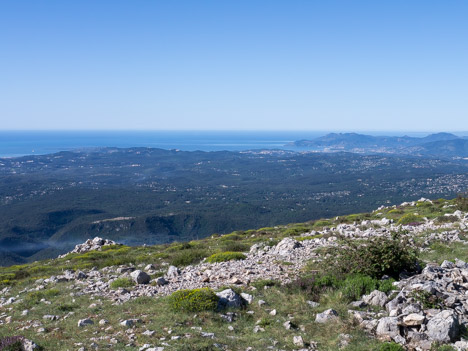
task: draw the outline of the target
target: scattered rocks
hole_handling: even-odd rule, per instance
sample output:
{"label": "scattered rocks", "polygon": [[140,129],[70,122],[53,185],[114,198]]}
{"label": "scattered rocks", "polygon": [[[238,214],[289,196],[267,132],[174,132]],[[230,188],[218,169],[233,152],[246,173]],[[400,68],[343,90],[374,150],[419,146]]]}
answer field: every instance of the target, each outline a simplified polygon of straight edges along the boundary
{"label": "scattered rocks", "polygon": [[[421,273],[395,283],[398,293],[389,302],[387,297],[374,291],[362,299],[372,304],[385,307],[388,316],[378,316],[374,312],[352,311],[354,318],[361,326],[383,339],[396,342],[406,346],[410,349],[429,350],[432,344],[436,342],[443,343],[450,343],[461,342],[459,338],[461,325],[468,325],[468,266],[465,262],[458,260],[454,263],[445,260],[441,266],[433,265],[427,265]],[[464,350],[458,346],[457,350]]]}
{"label": "scattered rocks", "polygon": [[70,253],[84,253],[86,252],[98,250],[98,251],[102,250],[102,247],[110,245],[121,245],[114,241],[97,237],[93,238],[95,239],[88,239],[85,243],[77,245],[75,247],[73,250],[66,254],[59,256],[59,258],[62,258],[66,256]]}
{"label": "scattered rocks", "polygon": [[291,252],[292,251],[303,246],[300,242],[291,238],[285,238],[279,242],[272,250],[272,253],[275,254],[282,256],[289,256]]}

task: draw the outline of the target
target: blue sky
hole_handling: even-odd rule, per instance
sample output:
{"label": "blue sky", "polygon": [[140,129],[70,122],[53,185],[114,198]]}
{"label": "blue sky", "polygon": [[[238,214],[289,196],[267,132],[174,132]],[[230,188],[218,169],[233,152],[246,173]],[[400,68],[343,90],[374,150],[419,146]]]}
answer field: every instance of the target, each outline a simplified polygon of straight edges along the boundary
{"label": "blue sky", "polygon": [[0,1],[0,129],[127,129],[342,130],[468,131],[468,2],[460,0],[440,1],[423,0],[401,1],[254,1],[119,1],[27,1]]}

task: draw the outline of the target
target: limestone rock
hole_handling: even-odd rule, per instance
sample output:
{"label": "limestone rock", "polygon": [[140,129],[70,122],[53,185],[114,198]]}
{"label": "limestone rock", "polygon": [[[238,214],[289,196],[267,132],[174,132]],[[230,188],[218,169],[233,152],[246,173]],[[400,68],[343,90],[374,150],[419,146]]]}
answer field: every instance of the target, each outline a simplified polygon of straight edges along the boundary
{"label": "limestone rock", "polygon": [[459,322],[457,317],[453,310],[445,310],[432,317],[427,324],[427,332],[426,332],[430,339],[443,343],[453,341],[458,337],[459,333]]}
{"label": "limestone rock", "polygon": [[91,325],[95,324],[94,323],[91,319],[83,319],[78,321],[78,327],[83,327]]}
{"label": "limestone rock", "polygon": [[147,284],[149,283],[151,278],[150,277],[148,274],[143,271],[139,270],[134,270],[130,275],[135,282],[135,283],[140,284]]}
{"label": "limestone rock", "polygon": [[387,295],[383,292],[378,290],[374,290],[368,295],[363,295],[362,300],[366,303],[370,305],[379,306],[384,307],[388,299]]}
{"label": "limestone rock", "polygon": [[379,320],[376,331],[376,335],[382,337],[389,339],[399,335],[398,317],[385,317]]}
{"label": "limestone rock", "polygon": [[173,266],[170,266],[168,269],[166,276],[169,278],[175,278],[179,276],[181,272],[180,271],[177,267]]}
{"label": "limestone rock", "polygon": [[215,294],[219,297],[219,306],[222,308],[238,308],[242,306],[243,305],[243,301],[241,296],[231,289],[227,289]]}
{"label": "limestone rock", "polygon": [[418,326],[424,323],[425,319],[425,316],[420,314],[414,313],[413,313],[404,317],[403,320],[404,325],[409,326]]}
{"label": "limestone rock", "polygon": [[328,309],[323,312],[316,315],[316,317],[315,322],[320,323],[325,323],[338,319],[338,314],[335,310],[331,309]]}

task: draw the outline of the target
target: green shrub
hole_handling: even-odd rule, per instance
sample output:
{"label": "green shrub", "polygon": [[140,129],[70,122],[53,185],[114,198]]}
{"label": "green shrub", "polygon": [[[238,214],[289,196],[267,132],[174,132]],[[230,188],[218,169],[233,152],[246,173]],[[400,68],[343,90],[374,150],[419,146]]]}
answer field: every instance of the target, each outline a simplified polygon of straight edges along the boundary
{"label": "green shrub", "polygon": [[421,208],[429,208],[433,206],[433,204],[429,202],[425,201],[420,201],[416,203],[416,207]]}
{"label": "green shrub", "polygon": [[377,289],[378,285],[378,281],[371,277],[357,274],[359,275],[352,275],[347,277],[343,283],[343,287],[341,289],[344,297],[351,301],[358,300],[361,296],[369,293],[372,291]]}
{"label": "green shrub", "polygon": [[355,240],[344,240],[346,248],[337,248],[333,249],[330,256],[322,262],[323,269],[339,277],[344,277],[349,274],[359,274],[368,276],[378,279],[385,275],[397,278],[400,272],[405,271],[415,271],[417,267],[417,251],[411,247],[406,238],[401,240],[399,235],[395,234],[392,238],[376,237],[368,239],[364,242],[359,242]]}
{"label": "green shrub", "polygon": [[405,349],[400,345],[394,342],[389,342],[391,343],[386,343],[381,345],[378,350],[381,351],[404,351]]}
{"label": "green shrub", "polygon": [[215,254],[214,254],[207,258],[207,261],[210,263],[223,262],[233,260],[242,260],[246,258],[247,257],[243,254],[238,252],[223,252]]}
{"label": "green shrub", "polygon": [[236,233],[238,232],[233,232],[235,233],[226,234],[221,236],[220,239],[221,241],[230,240],[234,240],[236,241],[241,240],[244,238],[238,234]]}
{"label": "green shrub", "polygon": [[196,312],[205,311],[212,311],[216,310],[218,303],[219,298],[216,295],[211,289],[207,288],[199,288],[201,289],[184,290],[180,290],[175,292],[169,296],[169,303],[172,309],[176,311]]}
{"label": "green shrub", "polygon": [[388,214],[403,214],[404,212],[403,210],[399,209],[393,209],[389,211]]}
{"label": "green shrub", "polygon": [[182,267],[197,263],[207,256],[207,252],[206,250],[198,249],[189,249],[191,250],[186,250],[179,252],[178,252],[172,257],[170,261],[171,265],[177,266],[178,267]]}
{"label": "green shrub", "polygon": [[256,324],[263,328],[270,325],[272,323],[270,319],[265,317],[264,317],[260,319]]}
{"label": "green shrub", "polygon": [[443,300],[435,295],[434,295],[429,292],[422,290],[415,290],[409,295],[412,297],[417,301],[421,303],[425,309],[430,309],[435,308],[435,309],[443,307]]}
{"label": "green shrub", "polygon": [[292,236],[299,235],[307,232],[311,230],[309,228],[302,225],[297,225],[295,226],[294,226],[285,230],[284,233],[287,236]]}
{"label": "green shrub", "polygon": [[395,288],[392,284],[396,281],[394,279],[390,278],[391,279],[381,280],[380,279],[378,286],[378,290],[379,290],[387,294],[393,290],[395,290]]}
{"label": "green shrub", "polygon": [[387,293],[394,289],[392,284],[395,280],[394,279],[380,280],[367,276],[358,274],[347,276],[345,280],[340,283],[342,292],[344,297],[351,301],[358,300],[362,295],[366,295],[375,290],[379,290],[383,292]]}
{"label": "green shrub", "polygon": [[135,283],[132,279],[128,278],[117,278],[117,279],[113,281],[110,283],[110,287],[111,289],[126,288],[131,287],[135,285]]}
{"label": "green shrub", "polygon": [[319,227],[330,226],[331,224],[331,222],[327,220],[317,220],[314,224],[313,226],[315,227]]}
{"label": "green shrub", "polygon": [[352,214],[347,216],[346,217],[346,221],[351,222],[357,221],[361,221],[363,220],[363,216],[360,214]]}
{"label": "green shrub", "polygon": [[405,214],[407,215],[402,216],[398,222],[399,225],[407,225],[413,223],[419,223],[424,220],[423,219],[421,216],[416,215],[412,213]]}
{"label": "green shrub", "polygon": [[172,252],[184,250],[190,249],[194,246],[188,242],[184,242],[186,243],[176,244],[174,244],[170,246],[167,250],[168,252]]}
{"label": "green shrub", "polygon": [[234,241],[226,241],[222,246],[223,251],[230,252],[244,252],[249,251],[250,247],[249,245]]}

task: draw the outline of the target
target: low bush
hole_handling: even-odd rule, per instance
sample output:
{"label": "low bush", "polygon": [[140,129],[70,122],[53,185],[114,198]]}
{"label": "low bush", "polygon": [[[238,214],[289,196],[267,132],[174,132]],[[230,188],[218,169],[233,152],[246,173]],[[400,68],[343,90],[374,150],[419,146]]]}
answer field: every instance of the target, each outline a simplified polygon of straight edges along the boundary
{"label": "low bush", "polygon": [[401,217],[399,221],[398,222],[399,225],[409,225],[415,223],[419,223],[423,221],[423,218],[420,216],[416,215],[412,213],[408,213]]}
{"label": "low bush", "polygon": [[169,296],[169,303],[172,309],[176,311],[196,312],[205,311],[213,311],[217,309],[218,302],[219,298],[211,289],[207,288],[199,288],[201,289],[184,290],[180,290],[175,292]]}
{"label": "low bush", "polygon": [[391,343],[386,343],[381,345],[378,350],[379,351],[404,351],[405,349],[400,345],[394,342],[389,342]]}
{"label": "low bush", "polygon": [[292,236],[299,235],[303,233],[306,233],[310,231],[310,228],[306,227],[302,225],[294,226],[286,229],[283,233],[287,236]]}
{"label": "low bush", "polygon": [[223,251],[230,252],[244,252],[249,251],[250,247],[249,245],[234,241],[226,241],[222,246]]}
{"label": "low bush", "polygon": [[363,242],[359,242],[355,240],[348,240],[344,241],[346,248],[338,248],[334,249],[330,256],[323,262],[324,271],[332,272],[334,275],[343,277],[349,274],[360,274],[374,278],[379,279],[386,275],[391,277],[398,278],[399,273],[403,271],[411,272],[416,270],[418,266],[418,256],[417,252],[409,243],[406,238],[401,239],[399,234],[395,234],[392,238],[378,237],[369,239]]}
{"label": "low bush", "polygon": [[131,287],[135,285],[135,282],[130,278],[118,278],[116,279],[110,283],[110,287],[111,289],[126,288]]}
{"label": "low bush", "polygon": [[346,221],[351,222],[353,222],[358,221],[356,222],[362,221],[364,217],[362,216],[364,215],[358,214],[353,214],[346,216]]}
{"label": "low bush", "polygon": [[419,201],[416,203],[416,207],[421,208],[429,208],[433,206],[434,205],[430,202],[426,201]]}
{"label": "low bush", "polygon": [[327,220],[317,220],[314,224],[313,226],[315,227],[319,227],[330,226],[331,224],[331,222]]}
{"label": "low bush", "polygon": [[189,250],[184,250],[180,252],[178,252],[171,258],[170,263],[170,264],[178,267],[182,267],[197,263],[207,256],[207,254],[208,254],[206,250],[198,249],[191,249]]}
{"label": "low bush", "polygon": [[222,253],[218,253],[214,254],[207,258],[207,261],[210,263],[223,262],[233,260],[242,260],[246,258],[247,257],[243,254],[238,252],[220,252]]}
{"label": "low bush", "polygon": [[387,294],[393,290],[395,290],[395,288],[393,284],[395,281],[394,279],[390,278],[391,279],[381,280],[380,279],[378,286],[378,290],[379,290]]}
{"label": "low bush", "polygon": [[341,291],[342,291],[344,297],[351,301],[358,300],[361,296],[369,293],[375,290],[379,290],[387,293],[394,289],[392,283],[396,280],[392,279],[380,280],[367,276],[358,274],[348,276],[342,283]]}
{"label": "low bush", "polygon": [[351,301],[358,300],[362,295],[370,293],[372,291],[377,289],[378,285],[378,281],[369,276],[359,275],[351,275],[343,282],[343,286],[340,290],[342,291],[343,295],[347,300]]}

